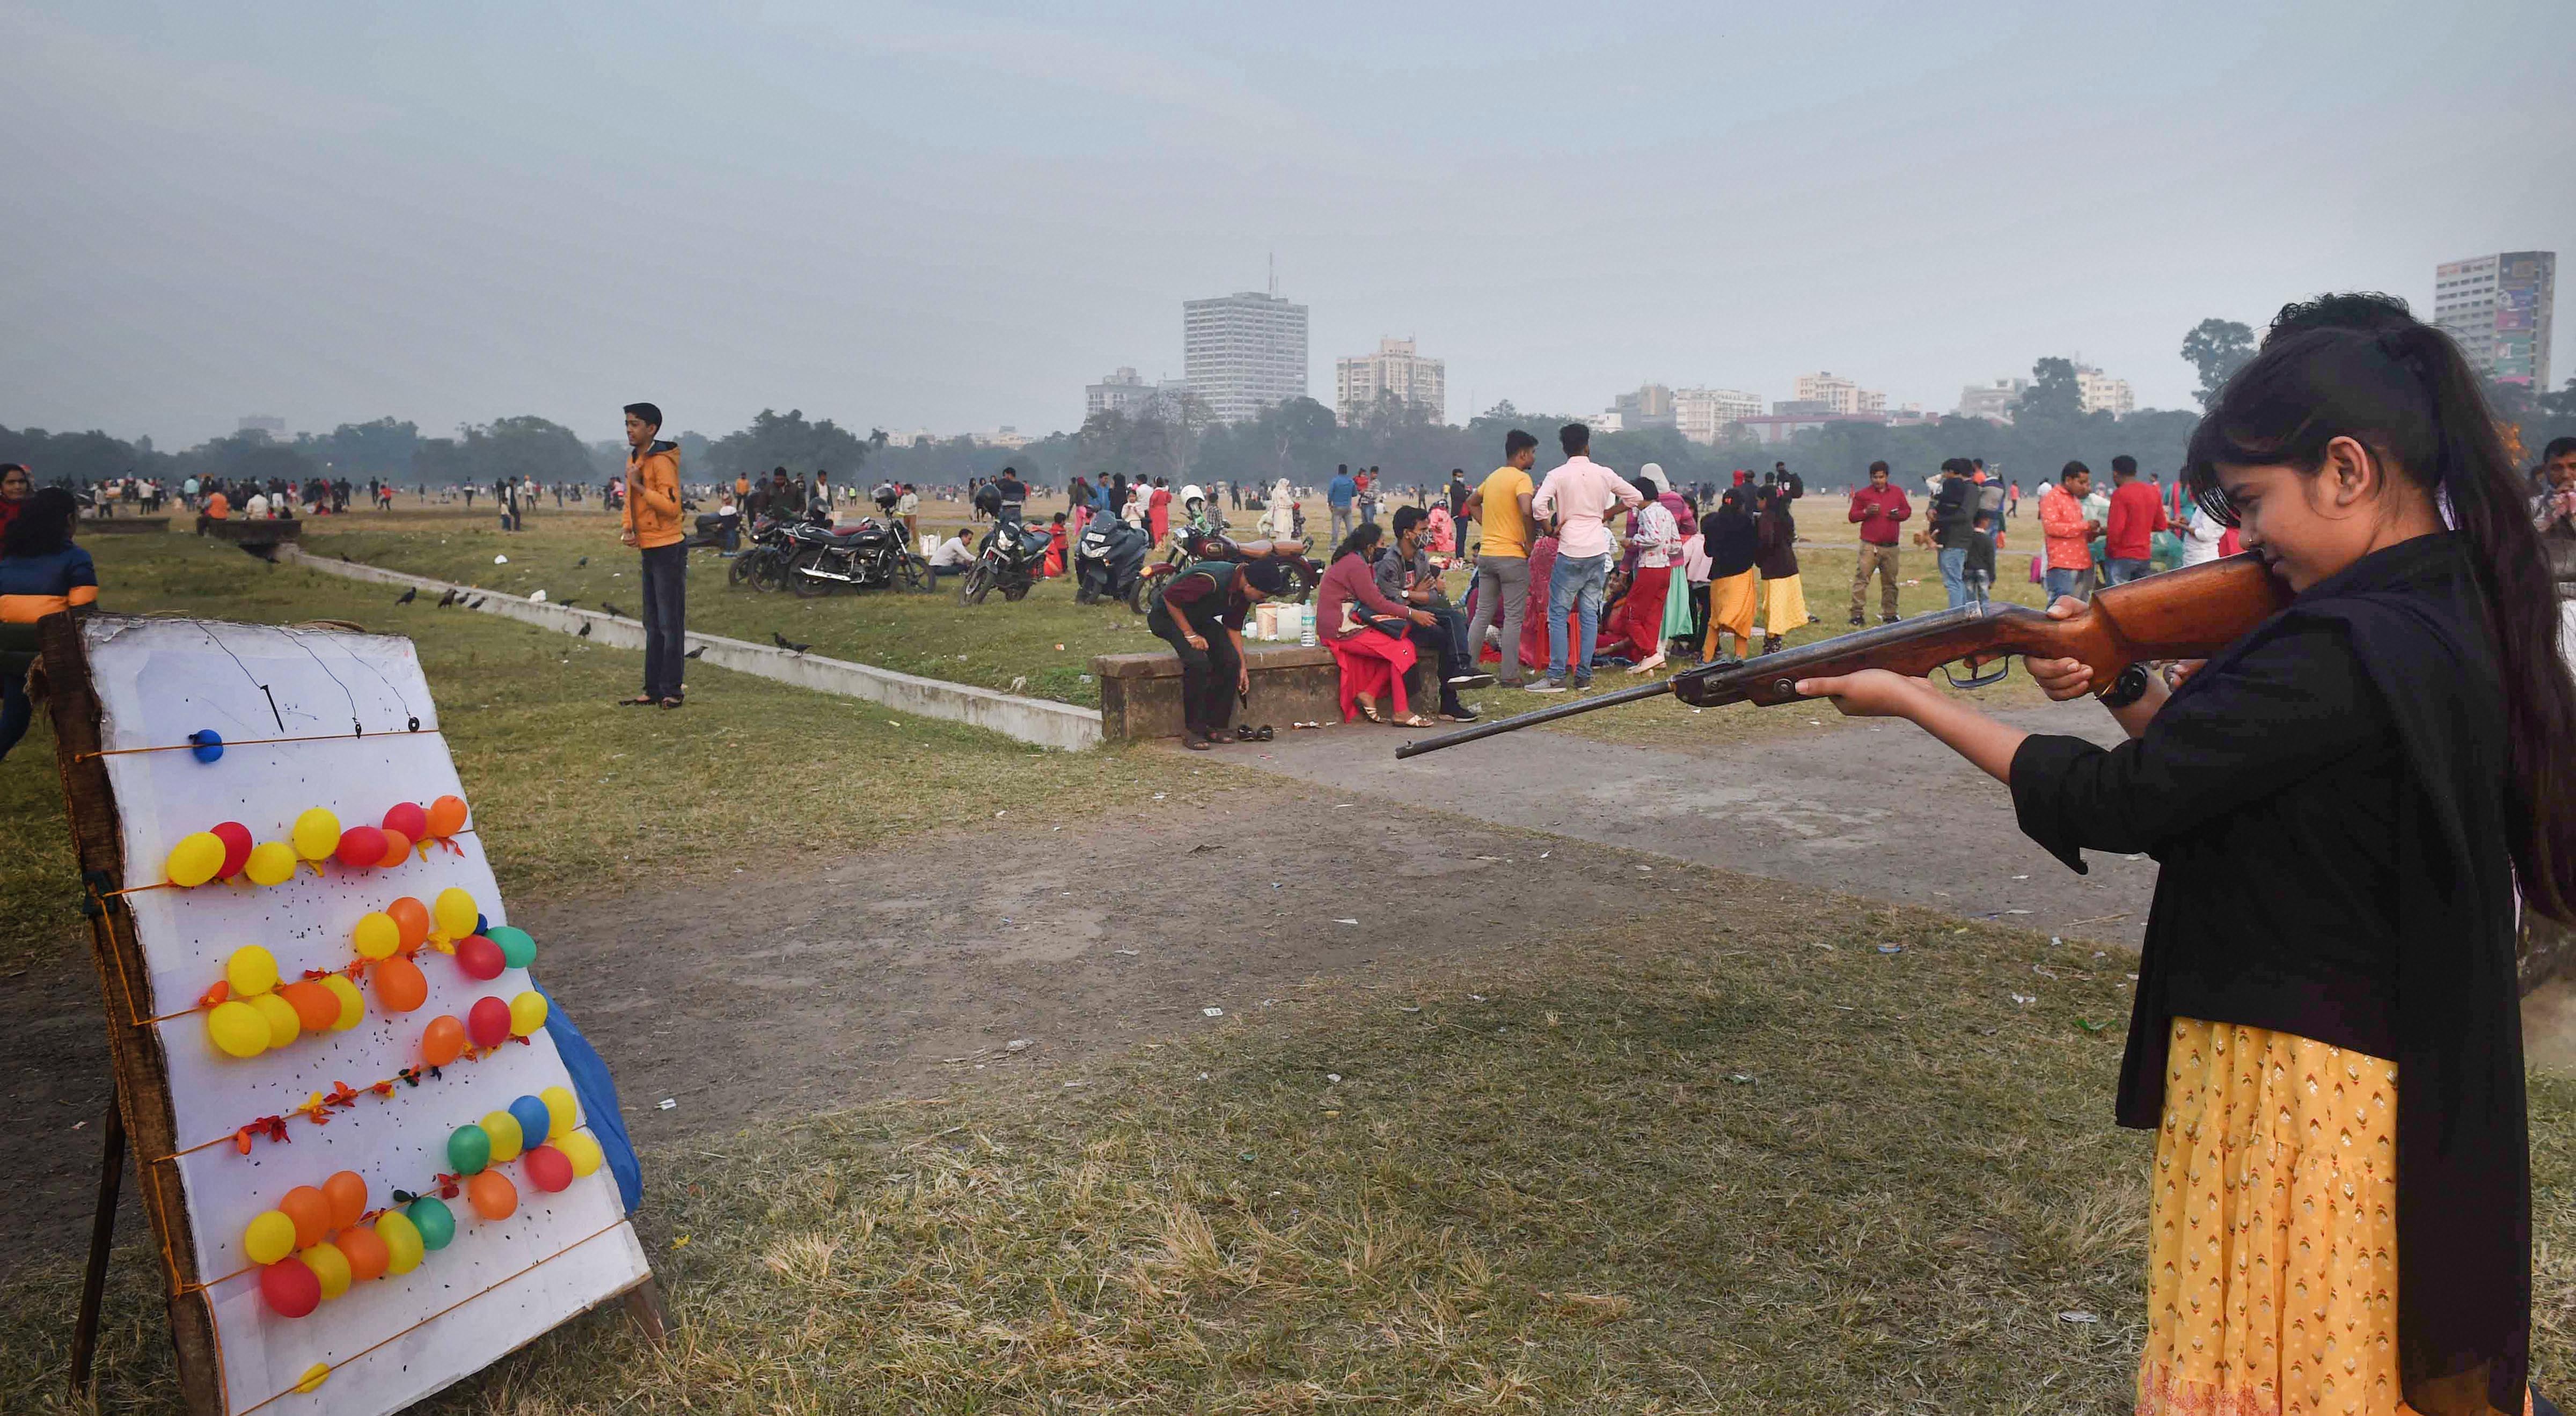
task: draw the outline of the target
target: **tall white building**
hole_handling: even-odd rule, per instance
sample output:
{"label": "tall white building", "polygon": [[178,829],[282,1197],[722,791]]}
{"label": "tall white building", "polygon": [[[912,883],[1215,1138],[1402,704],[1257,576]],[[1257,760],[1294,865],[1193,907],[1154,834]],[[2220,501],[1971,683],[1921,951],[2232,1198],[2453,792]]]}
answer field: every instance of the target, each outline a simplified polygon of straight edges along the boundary
{"label": "tall white building", "polygon": [[1956,411],[1962,416],[1986,418],[1991,421],[2010,423],[2015,405],[2032,384],[2027,378],[1995,379],[1985,384],[1964,387]]}
{"label": "tall white building", "polygon": [[1214,419],[1222,422],[1249,421],[1265,407],[1308,395],[1308,308],[1272,294],[1241,292],[1227,296],[1184,302],[1185,379]]}
{"label": "tall white building", "polygon": [[1821,411],[1847,415],[1885,412],[1885,393],[1863,389],[1853,380],[1833,375],[1829,371],[1799,376],[1795,379],[1794,403],[1821,406]]}
{"label": "tall white building", "polygon": [[2125,417],[2136,410],[2130,383],[2126,380],[2109,377],[2096,368],[2078,362],[2076,374],[2081,396],[2081,408],[2084,413],[2107,412],[2116,417]]}
{"label": "tall white building", "polygon": [[1687,438],[1703,445],[1713,445],[1723,439],[1729,425],[1764,414],[1764,399],[1757,393],[1726,389],[1687,388],[1674,390],[1671,396],[1676,428]]}
{"label": "tall white building", "polygon": [[1414,339],[1381,338],[1375,354],[1343,357],[1336,359],[1336,411],[1342,424],[1351,424],[1384,394],[1426,412],[1433,423],[1445,423],[1445,362],[1418,356]]}
{"label": "tall white building", "polygon": [[1151,415],[1170,417],[1177,406],[1179,396],[1189,391],[1188,381],[1166,379],[1156,384],[1143,380],[1134,368],[1123,366],[1086,388],[1086,418],[1109,410],[1133,418]]}
{"label": "tall white building", "polygon": [[2549,389],[2555,257],[2553,252],[2530,251],[2501,253],[2437,265],[2434,320],[2456,339],[2473,368],[2492,380],[2527,384],[2536,391]]}

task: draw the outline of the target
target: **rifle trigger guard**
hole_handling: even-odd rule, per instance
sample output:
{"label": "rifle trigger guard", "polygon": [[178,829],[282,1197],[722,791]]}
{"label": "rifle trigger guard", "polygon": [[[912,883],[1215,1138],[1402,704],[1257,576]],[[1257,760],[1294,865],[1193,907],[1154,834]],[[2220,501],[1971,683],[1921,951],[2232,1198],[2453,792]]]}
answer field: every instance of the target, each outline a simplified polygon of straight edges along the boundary
{"label": "rifle trigger guard", "polygon": [[1974,674],[1969,678],[1962,681],[1946,664],[1943,668],[1944,676],[1955,689],[1975,689],[1998,683],[2008,676],[2010,665],[2009,656],[1999,656],[1996,661],[1998,666],[1990,673]]}

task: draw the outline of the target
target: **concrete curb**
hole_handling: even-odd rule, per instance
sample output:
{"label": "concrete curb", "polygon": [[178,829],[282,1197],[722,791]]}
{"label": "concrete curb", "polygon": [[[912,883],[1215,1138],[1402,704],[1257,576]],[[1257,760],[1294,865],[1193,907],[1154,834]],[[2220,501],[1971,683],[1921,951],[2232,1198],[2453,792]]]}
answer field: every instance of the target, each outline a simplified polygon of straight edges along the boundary
{"label": "concrete curb", "polygon": [[[822,692],[859,698],[920,716],[957,721],[1043,747],[1080,751],[1102,743],[1102,714],[1097,710],[901,673],[872,666],[814,656],[721,636],[691,632],[685,636],[691,648],[702,648],[701,662]],[[586,623],[593,644],[640,651],[644,646],[642,627],[636,620],[552,604],[310,553],[291,543],[278,547],[278,560],[347,578],[438,593],[454,590],[482,601],[481,612],[577,636]]]}

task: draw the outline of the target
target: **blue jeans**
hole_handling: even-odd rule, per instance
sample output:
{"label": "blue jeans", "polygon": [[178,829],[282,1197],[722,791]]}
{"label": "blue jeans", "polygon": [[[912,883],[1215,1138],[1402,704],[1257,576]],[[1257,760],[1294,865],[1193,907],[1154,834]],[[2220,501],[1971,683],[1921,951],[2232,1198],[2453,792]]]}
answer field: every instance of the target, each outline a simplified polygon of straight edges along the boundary
{"label": "blue jeans", "polygon": [[2080,600],[2089,599],[2091,571],[2089,567],[2083,570],[2050,568],[2045,574],[2047,595],[2051,603],[2062,597],[2072,597]]}
{"label": "blue jeans", "polygon": [[1940,574],[1945,588],[1948,608],[1957,609],[1968,602],[1968,596],[1964,575],[1967,550],[1965,546],[1941,548],[1937,557]]}
{"label": "blue jeans", "polygon": [[2147,559],[2114,558],[2106,560],[2104,566],[2103,584],[2107,586],[2123,584],[2144,577],[2151,572],[2151,561]]}
{"label": "blue jeans", "polygon": [[1607,553],[1589,557],[1558,556],[1552,568],[1548,595],[1550,660],[1547,675],[1552,680],[1563,680],[1567,671],[1568,637],[1565,616],[1569,609],[1578,610],[1579,651],[1574,672],[1578,678],[1589,679],[1602,600],[1610,558]]}

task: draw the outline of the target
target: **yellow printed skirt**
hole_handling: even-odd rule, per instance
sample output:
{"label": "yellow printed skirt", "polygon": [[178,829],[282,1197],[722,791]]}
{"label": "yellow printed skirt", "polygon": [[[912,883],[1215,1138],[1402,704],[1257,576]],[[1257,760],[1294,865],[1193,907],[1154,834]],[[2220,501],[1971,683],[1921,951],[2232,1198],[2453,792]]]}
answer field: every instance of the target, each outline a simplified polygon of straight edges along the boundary
{"label": "yellow printed skirt", "polygon": [[1764,632],[1769,636],[1783,636],[1808,624],[1809,613],[1803,592],[1801,575],[1763,579],[1760,590]]}

